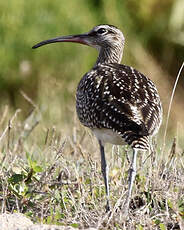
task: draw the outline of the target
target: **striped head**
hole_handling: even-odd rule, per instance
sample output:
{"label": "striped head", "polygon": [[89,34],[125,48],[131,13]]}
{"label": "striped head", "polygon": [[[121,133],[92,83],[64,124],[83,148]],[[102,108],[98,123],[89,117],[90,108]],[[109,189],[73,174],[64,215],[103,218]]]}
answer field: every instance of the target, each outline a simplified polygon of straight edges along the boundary
{"label": "striped head", "polygon": [[117,46],[122,47],[124,46],[124,43],[125,39],[123,33],[116,27],[112,25],[100,25],[96,26],[88,33],[89,39],[88,41],[90,46],[94,47],[100,51],[101,48],[105,48],[110,47],[112,48]]}

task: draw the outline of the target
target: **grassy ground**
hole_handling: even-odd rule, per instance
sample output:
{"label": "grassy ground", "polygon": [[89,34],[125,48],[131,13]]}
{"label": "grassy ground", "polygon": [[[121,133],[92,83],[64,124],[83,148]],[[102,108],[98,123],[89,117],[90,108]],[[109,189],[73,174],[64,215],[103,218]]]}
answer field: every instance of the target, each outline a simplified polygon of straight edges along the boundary
{"label": "grassy ground", "polygon": [[21,212],[28,216],[36,223],[42,223],[64,225],[68,225],[81,228],[91,226],[101,229],[134,229],[138,230],[147,229],[184,229],[183,223],[184,215],[184,192],[183,187],[184,181],[183,172],[184,168],[183,155],[183,150],[178,147],[176,139],[162,152],[161,146],[157,146],[155,139],[154,150],[152,153],[139,154],[137,163],[138,169],[130,207],[130,213],[128,219],[123,220],[123,205],[127,188],[127,179],[131,150],[127,146],[121,147],[107,145],[106,148],[107,157],[110,168],[110,183],[112,212],[109,214],[105,214],[105,192],[102,175],[100,169],[100,163],[98,143],[89,131],[81,126],[74,115],[72,120],[68,125],[68,129],[58,126],[49,128],[48,124],[44,123],[39,110],[35,107],[25,120],[19,119],[21,113],[19,110],[10,117],[8,107],[2,108],[0,144],[1,153],[0,158],[1,165],[0,172],[0,196],[1,212]]}

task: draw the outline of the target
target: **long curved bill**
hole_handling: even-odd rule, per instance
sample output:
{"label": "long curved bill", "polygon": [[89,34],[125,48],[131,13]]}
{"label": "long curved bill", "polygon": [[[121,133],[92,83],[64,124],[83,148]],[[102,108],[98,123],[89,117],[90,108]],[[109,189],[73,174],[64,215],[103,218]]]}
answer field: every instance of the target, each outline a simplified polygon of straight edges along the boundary
{"label": "long curved bill", "polygon": [[88,42],[89,35],[86,33],[84,34],[75,35],[63,36],[54,38],[42,41],[43,42],[38,43],[32,47],[34,49],[39,47],[45,45],[52,43],[63,42],[67,42],[80,43],[85,45],[89,45]]}

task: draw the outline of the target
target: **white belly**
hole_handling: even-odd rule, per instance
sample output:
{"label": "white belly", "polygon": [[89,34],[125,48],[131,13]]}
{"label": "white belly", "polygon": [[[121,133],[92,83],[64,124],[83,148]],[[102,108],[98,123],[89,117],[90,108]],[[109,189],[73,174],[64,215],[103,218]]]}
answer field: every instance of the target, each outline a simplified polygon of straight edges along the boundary
{"label": "white belly", "polygon": [[92,129],[93,132],[97,139],[99,140],[103,143],[110,143],[116,145],[124,145],[128,144],[123,140],[123,138],[116,133],[109,129],[101,128],[103,129]]}

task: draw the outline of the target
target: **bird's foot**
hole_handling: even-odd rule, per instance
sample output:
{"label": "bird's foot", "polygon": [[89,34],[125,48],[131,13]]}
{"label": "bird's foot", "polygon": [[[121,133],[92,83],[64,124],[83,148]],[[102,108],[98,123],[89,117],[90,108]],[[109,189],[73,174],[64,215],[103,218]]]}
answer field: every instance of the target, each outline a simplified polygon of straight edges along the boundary
{"label": "bird's foot", "polygon": [[111,211],[110,205],[108,200],[105,207],[106,213],[107,213]]}

